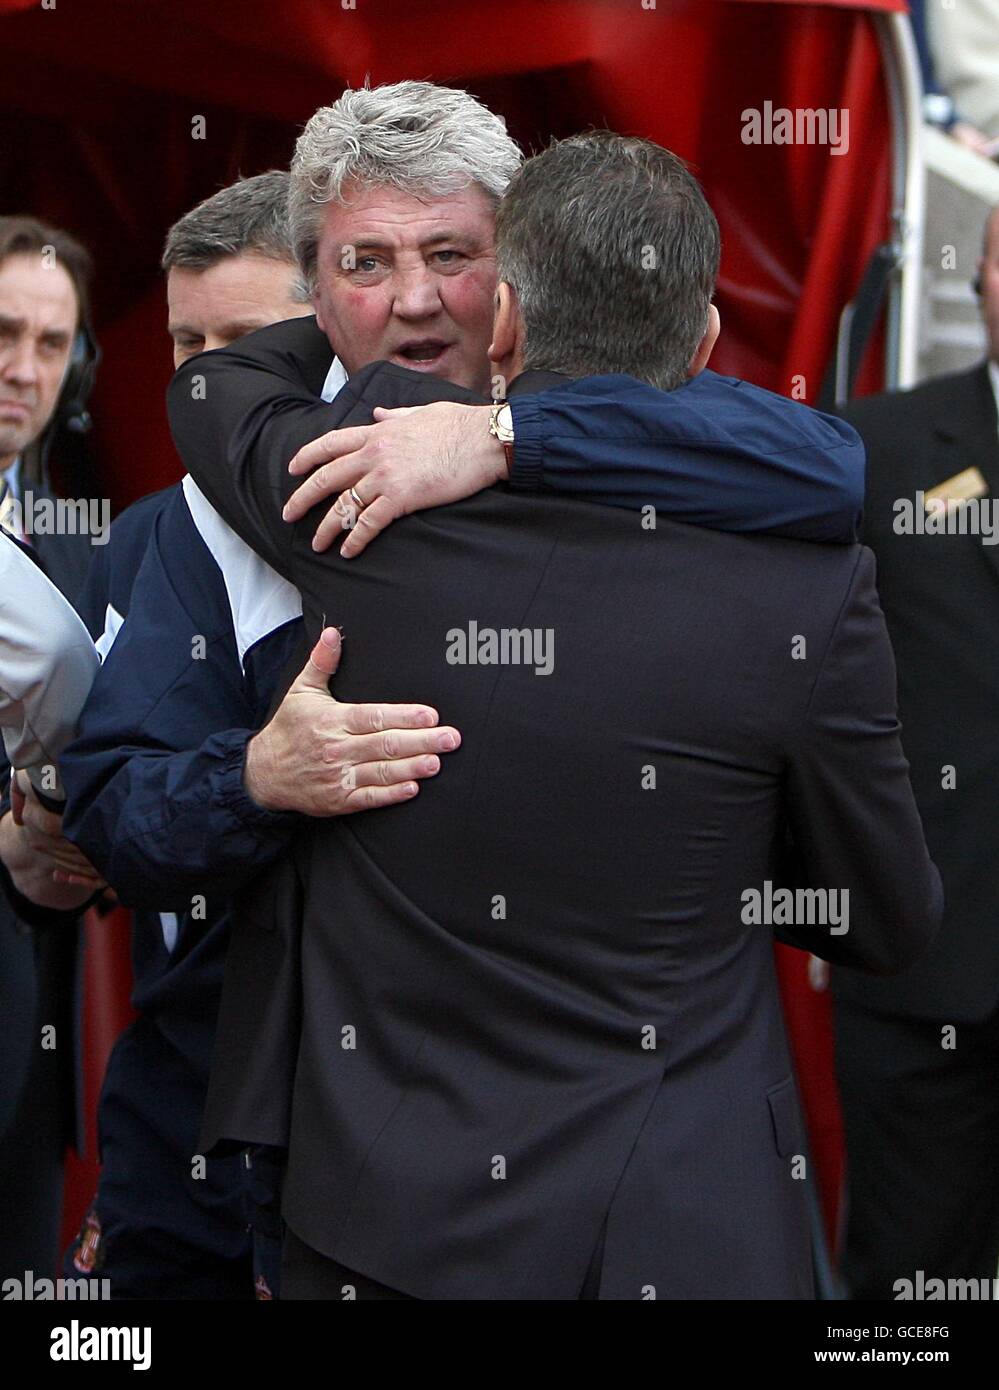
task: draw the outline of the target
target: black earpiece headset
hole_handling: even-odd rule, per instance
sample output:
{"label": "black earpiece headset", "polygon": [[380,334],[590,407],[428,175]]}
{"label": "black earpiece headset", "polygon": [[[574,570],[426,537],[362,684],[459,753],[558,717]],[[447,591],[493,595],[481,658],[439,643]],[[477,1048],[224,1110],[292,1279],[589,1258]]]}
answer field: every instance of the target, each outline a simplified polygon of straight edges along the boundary
{"label": "black earpiece headset", "polygon": [[92,421],[88,408],[89,398],[93,389],[101,353],[89,321],[84,317],[76,333],[56,406],[51,418],[38,440],[29,445],[25,452],[27,476],[49,485],[49,460],[54,440],[62,429],[80,438],[91,430]]}
{"label": "black earpiece headset", "polygon": [[87,406],[95,383],[97,369],[101,356],[100,350],[90,324],[84,318],[76,334],[54,417],[53,423],[59,423],[72,433],[83,434],[90,430],[92,422]]}

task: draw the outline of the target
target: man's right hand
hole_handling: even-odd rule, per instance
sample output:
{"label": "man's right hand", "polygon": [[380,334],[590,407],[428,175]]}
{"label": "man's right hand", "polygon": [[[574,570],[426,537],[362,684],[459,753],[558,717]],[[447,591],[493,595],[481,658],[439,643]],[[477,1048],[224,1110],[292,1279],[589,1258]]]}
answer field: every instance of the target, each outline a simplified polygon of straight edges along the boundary
{"label": "man's right hand", "polygon": [[327,684],[339,665],[342,638],[336,628],[325,628],[305,665],[270,721],[247,745],[244,784],[251,798],[264,809],[327,817],[374,809],[410,799],[418,793],[418,779],[435,775],[440,770],[440,754],[460,747],[460,734],[452,727],[438,727],[438,713],[426,705],[354,704],[337,702]]}
{"label": "man's right hand", "polygon": [[12,810],[0,820],[0,856],[18,892],[36,906],[57,911],[69,911],[80,907],[105,885],[104,881],[78,848],[62,836],[62,816],[42,806],[30,785],[25,772],[17,771],[11,777]]}
{"label": "man's right hand", "polygon": [[[312,473],[289,497],[283,512],[284,520],[295,523],[324,498],[338,498],[315,531],[313,550],[324,552],[345,529],[349,532],[339,551],[344,558],[354,557],[396,517],[458,501],[509,477],[509,471],[503,446],[489,431],[490,412],[487,406],[437,402],[415,407],[375,408],[373,425],[335,429],[302,447],[288,465],[290,474]],[[365,504],[360,511],[348,491],[352,485]]]}

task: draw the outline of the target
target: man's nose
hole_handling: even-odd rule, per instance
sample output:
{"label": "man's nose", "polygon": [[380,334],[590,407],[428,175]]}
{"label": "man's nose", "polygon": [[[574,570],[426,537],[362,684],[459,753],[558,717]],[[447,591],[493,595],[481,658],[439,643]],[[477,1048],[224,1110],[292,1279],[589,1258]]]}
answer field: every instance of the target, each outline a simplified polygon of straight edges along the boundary
{"label": "man's nose", "polygon": [[398,317],[409,320],[430,318],[440,310],[439,279],[426,265],[399,272],[396,280],[393,309]]}
{"label": "man's nose", "polygon": [[20,340],[12,347],[0,355],[0,377],[7,382],[23,386],[36,385],[38,380],[38,368],[37,355],[33,344],[28,340]]}

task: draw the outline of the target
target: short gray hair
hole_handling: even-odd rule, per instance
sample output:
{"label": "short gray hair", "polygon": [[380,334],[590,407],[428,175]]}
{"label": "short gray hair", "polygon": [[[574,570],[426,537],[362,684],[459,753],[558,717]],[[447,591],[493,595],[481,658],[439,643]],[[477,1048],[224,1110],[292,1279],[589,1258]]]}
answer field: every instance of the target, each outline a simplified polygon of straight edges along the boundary
{"label": "short gray hair", "polygon": [[291,168],[289,207],[294,253],[307,286],[315,289],[318,243],[326,204],[345,201],[345,187],[349,182],[368,188],[385,184],[417,196],[444,197],[475,184],[497,205],[523,156],[506,129],[504,121],[467,92],[420,81],[405,81],[385,86],[348,90],[332,105],[316,111],[297,141]]}
{"label": "short gray hair", "polygon": [[526,163],[512,181],[497,214],[497,277],[516,289],[525,331],[524,366],[574,375],[607,374],[631,375],[666,391],[680,385],[705,331],[719,263],[720,241],[717,221],[697,182],[677,155],[651,142],[606,131],[594,131],[558,142]]}
{"label": "short gray hair", "polygon": [[[203,271],[231,256],[247,252],[294,264],[288,213],[289,176],[287,172],[272,170],[258,175],[242,179],[208,197],[177,221],[168,232],[161,261],[162,269],[182,268]],[[297,297],[304,299],[308,297],[300,285]]]}

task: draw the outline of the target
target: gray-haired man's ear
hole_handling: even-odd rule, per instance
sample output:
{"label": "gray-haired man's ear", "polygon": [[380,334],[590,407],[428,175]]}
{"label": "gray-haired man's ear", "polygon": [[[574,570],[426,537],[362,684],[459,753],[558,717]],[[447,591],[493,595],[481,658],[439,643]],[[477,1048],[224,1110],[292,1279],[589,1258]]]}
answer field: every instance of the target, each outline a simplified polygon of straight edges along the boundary
{"label": "gray-haired man's ear", "polygon": [[688,378],[692,378],[705,369],[720,332],[720,316],[716,306],[712,303],[709,307],[708,321],[705,332],[693,356],[687,369]]}
{"label": "gray-haired man's ear", "polygon": [[489,359],[509,381],[523,369],[524,327],[516,291],[509,283],[502,281],[497,286],[492,338],[488,353]]}

